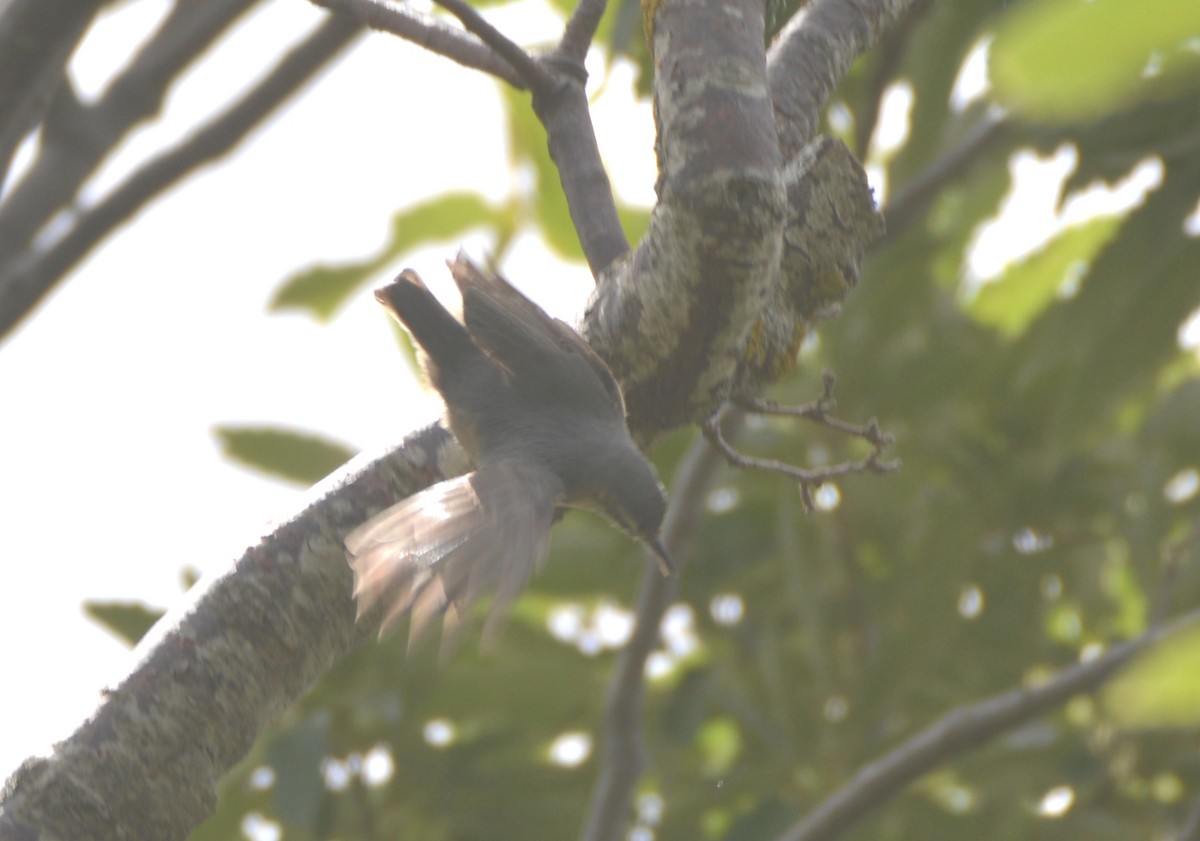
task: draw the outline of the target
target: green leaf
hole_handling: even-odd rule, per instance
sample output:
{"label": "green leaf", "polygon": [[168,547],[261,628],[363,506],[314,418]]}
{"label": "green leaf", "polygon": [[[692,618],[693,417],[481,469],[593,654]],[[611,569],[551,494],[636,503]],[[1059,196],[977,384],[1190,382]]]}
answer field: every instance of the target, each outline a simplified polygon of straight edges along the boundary
{"label": "green leaf", "polygon": [[1014,399],[1046,412],[1041,429],[1077,443],[1084,431],[1108,423],[1117,407],[1128,409],[1152,396],[1156,371],[1179,355],[1177,331],[1184,318],[1200,304],[1200,289],[1194,269],[1200,256],[1200,241],[1181,234],[1180,221],[1195,205],[1198,170],[1179,166],[1165,183],[1124,219],[1119,233],[1094,256],[1087,281],[1075,296],[1049,308],[1021,337],[1009,362],[1017,366],[1013,373]]}
{"label": "green leaf", "polygon": [[378,254],[362,261],[339,264],[320,264],[301,271],[285,281],[269,303],[268,310],[274,312],[293,310],[306,311],[318,320],[326,321],[365,283],[409,250],[428,242],[458,237],[473,228],[489,224],[502,226],[505,210],[492,206],[474,193],[448,193],[399,212],[393,216],[389,240]]}
{"label": "green leaf", "polygon": [[1125,668],[1102,692],[1101,699],[1107,715],[1119,726],[1130,729],[1168,727],[1189,727],[1200,724],[1200,623],[1192,623],[1157,642]]}
{"label": "green leaf", "polygon": [[307,486],[324,477],[351,458],[356,452],[351,448],[318,435],[272,427],[222,426],[215,429],[226,457],[269,474]]}
{"label": "green leaf", "polygon": [[353,294],[383,267],[386,262],[381,256],[364,262],[338,265],[318,264],[300,272],[285,281],[268,304],[268,311],[281,312],[292,310],[306,311],[319,321],[328,321]]}
{"label": "green leaf", "polygon": [[1200,86],[1200,56],[1189,42],[1200,32],[1200,4],[1192,0],[1105,0],[1099,3],[1076,0],[1027,0],[1004,17],[991,51],[991,75],[998,97],[1009,106],[1034,118],[1069,120],[1094,117],[1131,104],[1136,100]]}
{"label": "green leaf", "polygon": [[1068,229],[1034,254],[1008,269],[999,280],[984,286],[967,310],[979,321],[996,328],[1009,337],[1019,335],[1053,301],[1066,282],[1078,280],[1085,273],[1092,259],[1112,238],[1120,228],[1121,217],[1104,217]]}
{"label": "green leaf", "polygon": [[140,640],[165,612],[161,609],[151,608],[139,602],[107,602],[85,601],[83,607],[86,614],[93,620],[132,646]]}

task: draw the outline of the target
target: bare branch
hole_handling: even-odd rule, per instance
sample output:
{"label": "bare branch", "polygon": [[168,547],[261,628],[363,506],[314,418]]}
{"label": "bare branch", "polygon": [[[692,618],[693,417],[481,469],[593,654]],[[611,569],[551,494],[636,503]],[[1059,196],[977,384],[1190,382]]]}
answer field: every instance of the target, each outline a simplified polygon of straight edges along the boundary
{"label": "bare branch", "polygon": [[991,146],[1004,136],[1009,124],[1007,119],[997,114],[989,114],[954,146],[917,176],[897,190],[883,208],[886,225],[885,238],[890,239],[899,236],[913,221],[922,217],[930,204],[943,188],[969,170]]}
{"label": "bare branch", "polygon": [[1164,635],[1200,619],[1199,610],[1188,614],[1168,627],[1152,627],[1135,639],[1115,645],[1098,657],[1066,668],[1044,683],[1033,688],[1020,687],[977,703],[956,708],[882,757],[861,768],[847,784],[827,798],[808,816],[779,837],[778,841],[816,841],[833,838],[919,777],[956,756],[1061,705],[1076,695],[1095,690],[1135,656]]}
{"label": "bare branch", "polygon": [[[615,841],[623,837],[629,818],[633,793],[648,763],[643,742],[644,684],[645,664],[649,655],[659,643],[660,626],[664,614],[675,598],[679,576],[663,577],[651,562],[643,577],[636,610],[637,619],[631,639],[619,655],[608,689],[606,715],[601,748],[601,764],[581,839],[585,841]],[[671,497],[671,505],[663,529],[664,542],[682,568],[687,559],[686,544],[694,533],[696,521],[702,512],[704,495],[721,461],[702,440],[696,439],[686,454],[676,475]]]}
{"label": "bare branch", "polygon": [[13,154],[25,135],[36,126],[62,80],[66,62],[102,4],[101,0],[11,0],[3,4],[0,16],[0,190],[3,186]]}
{"label": "bare branch", "polygon": [[535,92],[550,90],[558,84],[556,78],[518,45],[498,30],[463,0],[434,0],[440,5],[456,16],[463,24],[466,29],[475,35],[509,63],[529,88]]}
{"label": "bare branch", "polygon": [[883,432],[874,418],[862,425],[850,424],[829,414],[834,405],[833,393],[836,386],[836,376],[829,371],[823,374],[823,391],[821,396],[811,403],[798,406],[781,406],[773,402],[753,397],[740,397],[734,403],[748,412],[806,419],[853,437],[861,438],[872,445],[872,452],[861,460],[836,464],[818,468],[803,468],[774,460],[756,458],[743,454],[730,445],[721,433],[722,417],[716,414],[701,425],[702,431],[711,444],[733,467],[779,474],[798,482],[802,501],[806,511],[811,512],[816,508],[812,492],[825,482],[841,476],[866,472],[883,474],[899,470],[900,460],[884,460],[882,451],[894,442],[893,436]]}
{"label": "bare branch", "polygon": [[601,160],[584,85],[586,77],[581,61],[573,64],[577,72],[571,72],[572,58],[555,50],[544,60],[555,70],[563,70],[563,83],[548,91],[536,92],[533,98],[533,109],[546,130],[548,149],[557,168],[572,220],[593,277],[598,279],[602,272],[629,251],[629,244],[620,222],[610,182]]}
{"label": "bare branch", "polygon": [[360,24],[342,15],[333,16],[283,58],[274,70],[229,110],[190,136],[186,142],[150,161],[98,205],[86,211],[70,231],[46,251],[28,250],[9,263],[0,277],[0,337],[8,333],[94,245],[153,198],[199,166],[228,152],[251,130],[294,93],[362,31]]}
{"label": "bare branch", "polygon": [[396,35],[466,67],[487,73],[519,89],[527,88],[526,83],[511,65],[486,44],[458,28],[445,23],[432,16],[388,0],[311,0],[315,5],[352,15],[371,28]]}
{"label": "bare branch", "polygon": [[[0,203],[0,254],[9,260],[29,249],[36,233],[56,214],[71,206],[81,187],[122,138],[137,124],[159,112],[167,91],[178,76],[244,13],[254,6],[254,0],[212,0],[202,3],[177,3],[150,39],[141,47],[127,69],[114,78],[98,101],[86,106],[77,99],[69,85],[61,85],[43,123],[37,155],[28,171]],[[8,266],[0,266],[1,275]]]}
{"label": "bare branch", "polygon": [[583,0],[566,26],[561,43],[546,56],[532,57],[461,0],[447,0],[439,3],[459,18],[470,34],[388,0],[311,0],[318,5],[350,13],[371,26],[396,34],[461,64],[487,72],[517,87],[532,90],[534,111],[545,128],[551,156],[557,167],[571,216],[594,277],[630,249],[617,214],[610,182],[601,162],[584,87],[587,77],[583,60],[605,6],[605,0]]}
{"label": "bare branch", "polygon": [[568,22],[557,51],[563,55],[582,64],[588,50],[594,38],[607,4],[607,0],[580,0]]}

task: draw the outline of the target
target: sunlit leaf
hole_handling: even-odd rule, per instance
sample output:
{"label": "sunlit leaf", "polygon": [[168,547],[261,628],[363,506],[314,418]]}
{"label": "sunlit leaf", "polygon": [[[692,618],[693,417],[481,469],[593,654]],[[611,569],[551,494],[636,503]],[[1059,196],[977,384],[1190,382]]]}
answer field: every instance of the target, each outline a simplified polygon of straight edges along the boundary
{"label": "sunlit leaf", "polygon": [[307,486],[324,477],[351,458],[356,452],[347,446],[319,435],[274,427],[230,426],[218,426],[215,431],[226,457],[269,474]]}
{"label": "sunlit leaf", "polygon": [[393,215],[389,240],[377,254],[364,260],[332,265],[321,264],[301,271],[284,282],[267,306],[272,311],[298,310],[307,312],[319,320],[327,320],[363,285],[406,252],[425,243],[457,237],[474,228],[487,224],[499,224],[504,212],[490,205],[479,195],[471,193],[447,193]]}
{"label": "sunlit leaf", "polygon": [[1103,691],[1101,696],[1105,712],[1119,726],[1129,728],[1188,727],[1200,725],[1200,623],[1194,623],[1158,641],[1125,668]]}
{"label": "sunlit leaf", "polygon": [[991,75],[998,97],[1012,107],[1036,118],[1069,120],[1097,116],[1148,96],[1164,95],[1185,88],[1200,88],[1200,53],[1194,44],[1200,33],[1200,5],[1193,0],[1106,0],[1097,3],[1078,0],[1028,0],[1010,11],[999,28],[991,52]]}
{"label": "sunlit leaf", "polygon": [[1068,229],[1030,257],[1010,267],[1000,279],[984,286],[969,308],[969,312],[982,323],[991,325],[1007,336],[1019,335],[1070,284],[1083,283],[1091,259],[1112,237],[1118,229],[1121,221],[1120,217],[1105,217]]}

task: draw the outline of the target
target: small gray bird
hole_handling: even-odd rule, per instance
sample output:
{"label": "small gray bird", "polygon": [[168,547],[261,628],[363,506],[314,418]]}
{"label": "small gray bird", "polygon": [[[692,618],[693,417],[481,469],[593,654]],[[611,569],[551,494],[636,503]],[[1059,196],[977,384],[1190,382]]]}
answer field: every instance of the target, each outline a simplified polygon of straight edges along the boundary
{"label": "small gray bird", "polygon": [[449,267],[463,298],[463,323],[455,319],[409,269],[375,296],[402,323],[422,349],[428,378],[444,399],[449,426],[472,459],[475,471],[437,484],[385,510],[346,536],[360,617],[378,603],[386,605],[380,635],[411,610],[410,645],[432,616],[441,613],[450,630],[467,605],[484,593],[496,594],[484,633],[490,635],[505,606],[519,594],[547,555],[550,528],[564,507],[588,508],[605,515],[621,530],[646,543],[656,554],[664,576],[676,570],[659,536],[666,505],[663,489],[654,471],[629,436],[621,391],[608,367],[570,326],[549,316],[502,278],[477,267],[461,254]]}

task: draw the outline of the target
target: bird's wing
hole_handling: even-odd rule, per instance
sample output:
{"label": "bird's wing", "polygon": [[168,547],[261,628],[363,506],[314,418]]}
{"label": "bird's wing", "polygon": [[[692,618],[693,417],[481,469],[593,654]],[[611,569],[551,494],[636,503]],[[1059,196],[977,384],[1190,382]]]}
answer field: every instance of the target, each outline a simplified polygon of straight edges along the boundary
{"label": "bird's wing", "polygon": [[541,384],[551,380],[553,386],[544,390],[566,395],[576,405],[582,401],[593,403],[596,409],[624,417],[623,397],[615,378],[606,364],[577,332],[563,321],[553,318],[499,275],[480,269],[461,253],[448,265],[463,297],[464,322],[470,335],[485,352],[517,377],[523,372],[537,371]]}
{"label": "bird's wing", "polygon": [[471,474],[434,485],[375,516],[346,536],[347,558],[354,572],[359,617],[382,605],[381,637],[405,614],[411,612],[410,647],[435,615],[444,614],[449,624],[481,595],[495,595],[485,627],[485,637],[494,634],[504,613],[502,609],[524,589],[534,569],[544,562],[556,504],[563,490],[560,482],[551,472],[515,462],[506,461],[485,465]]}

